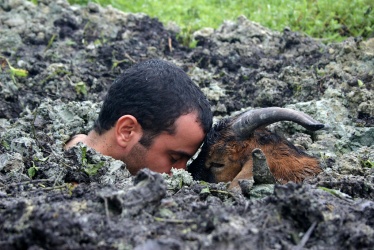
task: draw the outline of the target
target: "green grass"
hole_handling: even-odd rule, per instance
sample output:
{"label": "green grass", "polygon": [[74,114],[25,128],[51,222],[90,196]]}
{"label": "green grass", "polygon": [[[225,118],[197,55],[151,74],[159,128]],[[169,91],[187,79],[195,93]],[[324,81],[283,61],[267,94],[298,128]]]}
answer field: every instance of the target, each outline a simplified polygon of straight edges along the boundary
{"label": "green grass", "polygon": [[185,30],[193,31],[205,27],[210,27],[217,28],[225,20],[235,20],[239,15],[243,14],[250,20],[257,22],[270,29],[282,31],[285,27],[289,27],[293,30],[303,32],[315,38],[322,38],[325,42],[336,41],[340,41],[351,36],[361,36],[365,38],[374,36],[374,4],[373,0],[250,0],[165,0],[161,1],[153,0],[77,0],[69,0],[70,3],[83,4],[87,4],[87,2],[96,2],[103,6],[110,4],[114,7],[126,12],[142,12],[147,14],[152,17],[157,17],[161,21],[165,23],[173,21]]}

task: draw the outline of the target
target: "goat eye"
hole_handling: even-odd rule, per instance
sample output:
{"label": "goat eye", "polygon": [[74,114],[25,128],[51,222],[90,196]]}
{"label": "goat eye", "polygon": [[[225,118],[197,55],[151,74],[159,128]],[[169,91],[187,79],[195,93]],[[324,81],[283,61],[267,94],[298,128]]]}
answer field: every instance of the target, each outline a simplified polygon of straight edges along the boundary
{"label": "goat eye", "polygon": [[210,168],[223,168],[224,166],[224,164],[217,163],[213,162],[210,163]]}

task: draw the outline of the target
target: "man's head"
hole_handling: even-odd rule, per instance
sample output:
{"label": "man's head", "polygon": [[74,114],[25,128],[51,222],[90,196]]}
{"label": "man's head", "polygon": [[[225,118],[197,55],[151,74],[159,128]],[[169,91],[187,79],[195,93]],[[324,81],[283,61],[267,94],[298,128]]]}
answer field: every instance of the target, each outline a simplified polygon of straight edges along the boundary
{"label": "man's head", "polygon": [[110,130],[114,131],[118,144],[124,148],[124,155],[115,157],[125,161],[130,171],[135,173],[139,168],[148,167],[159,172],[170,171],[169,165],[178,168],[178,164],[168,164],[160,158],[163,154],[168,155],[170,162],[177,161],[188,157],[196,151],[212,124],[212,115],[209,103],[204,95],[183,70],[172,64],[161,60],[149,60],[135,65],[127,70],[113,83],[108,92],[98,118],[95,123],[94,129],[100,136]]}

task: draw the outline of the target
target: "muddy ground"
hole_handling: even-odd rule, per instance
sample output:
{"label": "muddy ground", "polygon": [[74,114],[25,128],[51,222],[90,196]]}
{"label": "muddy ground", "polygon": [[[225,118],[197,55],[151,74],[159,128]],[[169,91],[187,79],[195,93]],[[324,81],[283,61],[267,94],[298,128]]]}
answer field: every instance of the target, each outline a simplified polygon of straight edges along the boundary
{"label": "muddy ground", "polygon": [[[0,2],[0,206],[0,249],[374,249],[374,39],[351,38],[341,43],[326,44],[285,28],[283,32],[271,31],[241,16],[234,22],[226,22],[216,30],[206,28],[195,33],[197,48],[187,48],[178,37],[178,27],[172,24],[165,26],[157,20],[142,14],[123,13],[109,7],[103,8],[90,3],[87,7],[70,6],[66,1],[38,0],[37,6],[28,1],[6,0]],[[292,183],[272,186],[255,186],[249,197],[228,191],[226,183],[208,184],[195,181],[184,171],[176,171],[172,178],[144,170],[133,178],[122,163],[96,153],[81,144],[66,153],[61,148],[71,135],[89,131],[100,107],[102,97],[115,78],[134,63],[150,58],[161,58],[172,62],[183,68],[208,96],[217,119],[248,108],[275,106],[294,108],[307,113],[329,126],[329,130],[311,133],[291,123],[275,124],[273,129],[321,160],[322,173],[300,185]],[[26,77],[21,76],[23,70],[29,71]]]}

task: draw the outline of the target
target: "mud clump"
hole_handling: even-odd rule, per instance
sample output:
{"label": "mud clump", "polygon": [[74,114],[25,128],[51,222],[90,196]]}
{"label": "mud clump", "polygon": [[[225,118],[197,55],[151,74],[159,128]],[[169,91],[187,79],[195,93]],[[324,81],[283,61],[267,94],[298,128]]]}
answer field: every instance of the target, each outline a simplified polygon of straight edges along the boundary
{"label": "mud clump", "polygon": [[[341,43],[326,44],[288,29],[278,32],[267,29],[241,16],[235,21],[224,22],[217,30],[205,29],[194,34],[197,44],[196,48],[189,48],[181,44],[174,29],[169,29],[157,20],[143,14],[123,13],[111,7],[104,8],[92,3],[85,6],[71,6],[65,1],[39,0],[37,6],[28,1],[1,1],[0,6],[0,229],[0,249],[272,249],[370,249],[374,244],[374,116],[373,96],[374,76],[374,39],[351,38]],[[254,186],[247,197],[228,191],[226,183],[213,184],[194,181],[186,171],[176,169],[171,177],[145,170],[132,177],[123,163],[102,155],[80,143],[68,151],[63,150],[64,143],[74,134],[89,132],[100,108],[102,98],[115,78],[134,63],[151,58],[163,58],[183,68],[207,95],[217,119],[251,108],[277,106],[297,109],[328,125],[328,130],[308,133],[300,126],[286,122],[272,125],[271,129],[282,134],[293,143],[320,159],[323,173],[300,184],[288,183],[284,185]],[[28,70],[26,78],[16,74],[11,69]]]}

